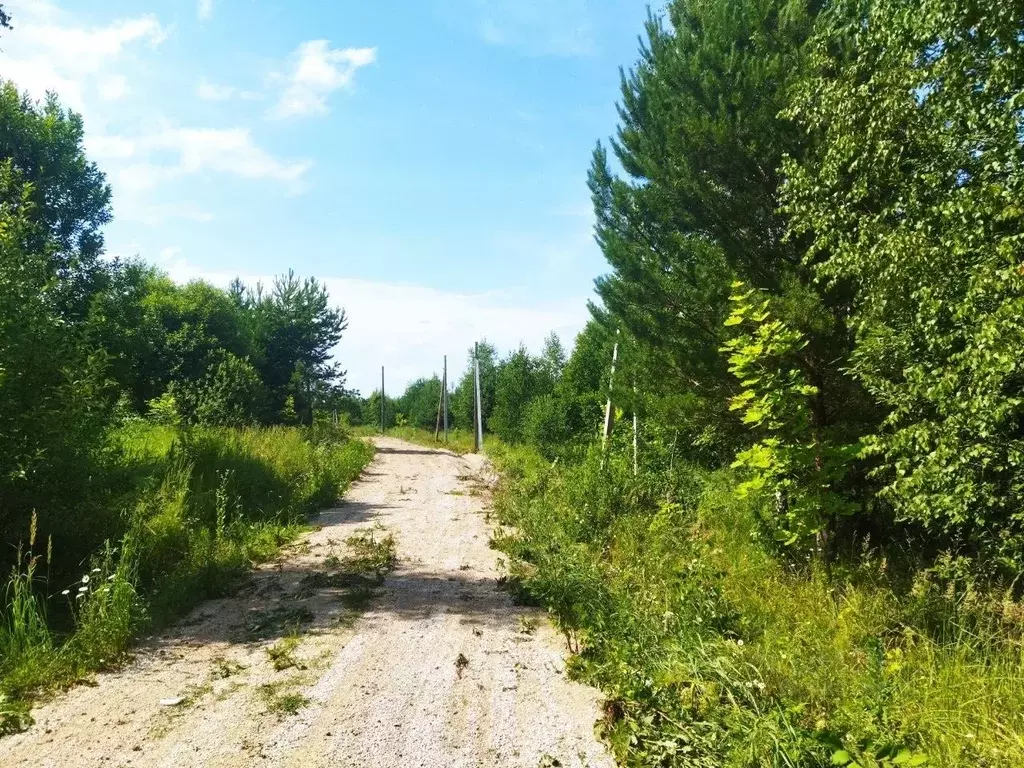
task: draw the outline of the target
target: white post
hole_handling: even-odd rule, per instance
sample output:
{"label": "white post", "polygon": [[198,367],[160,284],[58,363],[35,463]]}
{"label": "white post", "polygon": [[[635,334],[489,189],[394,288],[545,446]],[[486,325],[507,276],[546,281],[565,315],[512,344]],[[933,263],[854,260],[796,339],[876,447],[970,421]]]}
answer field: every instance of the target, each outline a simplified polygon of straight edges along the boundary
{"label": "white post", "polygon": [[638,474],[638,419],[636,399],[637,399],[637,387],[634,380],[633,389],[634,400],[633,407],[633,472],[635,478]]}
{"label": "white post", "polygon": [[[612,430],[613,420],[613,402],[612,398],[614,378],[619,348],[618,341],[616,341],[613,348],[613,352],[610,376],[609,381],[608,395],[606,403],[605,415],[602,439],[602,452],[606,451],[607,447],[607,443]],[[616,335],[617,337],[619,332],[617,329]]]}

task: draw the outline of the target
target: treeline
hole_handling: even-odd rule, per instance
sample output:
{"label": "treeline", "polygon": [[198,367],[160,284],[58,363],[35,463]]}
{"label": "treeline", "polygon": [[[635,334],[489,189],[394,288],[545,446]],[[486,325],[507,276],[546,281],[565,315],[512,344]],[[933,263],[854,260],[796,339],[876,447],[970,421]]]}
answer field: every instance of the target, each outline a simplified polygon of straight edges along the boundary
{"label": "treeline", "polygon": [[[602,380],[606,378],[611,352],[601,329],[594,325],[579,336],[572,354],[568,357],[557,334],[549,334],[539,355],[533,356],[523,345],[500,358],[495,347],[485,340],[468,352],[466,369],[449,393],[449,427],[472,432],[474,427],[474,358],[479,362],[482,420],[486,430],[508,443],[527,442],[553,450],[567,443],[590,439],[603,407]],[[432,431],[437,425],[441,388],[441,380],[436,376],[412,382],[400,397],[385,399],[385,422],[388,427],[407,425]],[[380,425],[380,393],[375,392],[362,401],[361,421],[369,425]]]}

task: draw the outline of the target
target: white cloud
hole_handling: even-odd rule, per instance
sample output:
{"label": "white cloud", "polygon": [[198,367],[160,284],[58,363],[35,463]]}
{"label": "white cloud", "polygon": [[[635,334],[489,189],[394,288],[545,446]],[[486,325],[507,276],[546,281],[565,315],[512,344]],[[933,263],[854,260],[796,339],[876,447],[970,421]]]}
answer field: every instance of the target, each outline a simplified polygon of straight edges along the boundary
{"label": "white cloud", "polygon": [[123,136],[94,133],[87,133],[84,140],[86,151],[91,160],[98,161],[117,159],[126,159],[131,157],[135,152],[137,148],[136,142]]}
{"label": "white cloud", "polygon": [[94,26],[80,24],[46,0],[15,0],[5,4],[16,24],[16,32],[4,36],[3,49],[0,53],[0,72],[36,98],[43,98],[48,90],[56,91],[64,103],[79,111],[85,107],[84,95],[88,86],[94,83],[102,98],[111,99],[122,95],[126,82],[116,66],[130,48],[140,45],[157,46],[166,38],[167,33],[153,14],[118,20],[106,25]]}
{"label": "white cloud", "polygon": [[161,224],[169,220],[181,220],[199,223],[207,223],[214,220],[213,214],[191,203],[171,203],[159,204],[151,203],[137,197],[126,196],[118,202],[117,216],[118,220],[140,222],[147,225],[153,226]]}
{"label": "white cloud", "polygon": [[197,16],[200,21],[208,20],[213,15],[213,0],[198,0],[197,9]]}
{"label": "white cloud", "polygon": [[[116,187],[121,191],[136,192],[150,189],[164,182],[187,175],[209,172],[218,172],[250,179],[266,179],[284,183],[292,192],[301,189],[301,179],[311,166],[309,161],[290,161],[278,159],[257,145],[247,129],[168,128],[157,133],[136,139],[117,137],[104,137],[105,149],[122,153],[121,158],[134,160],[116,173]],[[155,163],[153,157],[169,153],[177,156],[176,163]]]}
{"label": "white cloud", "polygon": [[331,49],[328,40],[314,40],[302,43],[292,55],[290,73],[281,77],[286,84],[279,100],[270,112],[270,117],[281,118],[327,113],[327,99],[331,93],[350,84],[359,69],[376,61],[376,48],[355,48]]}
{"label": "white cloud", "polygon": [[238,89],[232,86],[215,84],[204,77],[200,80],[195,93],[200,99],[208,101],[228,101],[234,99],[249,100],[249,101],[262,99],[263,95],[257,92]]}
{"label": "white cloud", "polygon": [[[477,341],[488,339],[503,354],[522,343],[538,353],[547,334],[557,331],[568,348],[589,317],[584,296],[549,302],[522,301],[502,292],[460,293],[417,285],[328,277],[322,279],[334,304],[345,308],[350,324],[335,352],[336,358],[348,372],[347,385],[367,394],[379,386],[380,366],[385,366],[386,388],[391,394],[401,393],[411,380],[441,372],[443,357],[448,356],[449,379],[457,381],[466,364],[467,350]],[[224,287],[237,275],[202,271],[181,257],[163,266],[178,283],[200,278]],[[272,277],[241,275],[246,285],[270,284]]]}
{"label": "white cloud", "polygon": [[122,98],[127,92],[127,78],[123,75],[112,75],[100,81],[98,88],[100,96],[104,101],[113,101]]}
{"label": "white cloud", "polygon": [[234,89],[229,86],[223,86],[214,84],[203,78],[197,87],[197,96],[201,99],[209,101],[226,101],[231,99],[234,93]]}

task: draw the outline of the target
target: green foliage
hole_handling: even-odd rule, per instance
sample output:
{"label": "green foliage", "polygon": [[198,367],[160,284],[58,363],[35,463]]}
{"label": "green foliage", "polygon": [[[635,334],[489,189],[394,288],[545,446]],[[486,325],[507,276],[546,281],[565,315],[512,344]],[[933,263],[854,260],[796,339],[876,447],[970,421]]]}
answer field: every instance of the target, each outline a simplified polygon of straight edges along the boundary
{"label": "green foliage", "polygon": [[0,540],[12,544],[3,560],[7,563],[16,540],[26,528],[34,510],[49,531],[69,534],[76,522],[68,519],[68,510],[91,500],[90,477],[103,470],[102,441],[106,416],[100,362],[81,344],[77,334],[58,313],[57,286],[46,257],[26,252],[24,244],[32,239],[35,211],[31,186],[25,184],[9,161],[0,166],[0,270]]}
{"label": "green foliage", "polygon": [[[395,404],[398,412],[405,415],[407,419],[407,424],[414,427],[433,431],[437,423],[441,389],[441,380],[435,376],[429,379],[420,379],[410,384]],[[377,417],[379,423],[379,399]]]}
{"label": "green foliage", "polygon": [[783,224],[776,210],[782,156],[799,152],[801,138],[792,123],[779,117],[789,86],[800,70],[800,46],[811,30],[816,4],[797,0],[741,0],[737,2],[672,1],[664,11],[669,27],[653,16],[648,22],[638,64],[622,78],[619,127],[611,148],[626,177],[613,176],[607,150],[598,145],[589,176],[597,220],[597,239],[613,273],[596,281],[605,311],[624,325],[636,338],[664,352],[662,378],[722,401],[729,377],[718,351],[733,273],[761,288],[777,288],[800,258],[794,244],[783,241]]}
{"label": "green foliage", "polygon": [[742,421],[761,438],[753,445],[737,454],[733,467],[746,469],[752,476],[736,488],[739,494],[770,492],[776,501],[777,516],[768,523],[773,534],[788,546],[808,549],[839,516],[852,514],[857,508],[836,491],[860,449],[857,445],[833,445],[811,419],[810,400],[818,394],[818,388],[808,383],[798,359],[808,344],[801,334],[771,315],[771,299],[761,299],[753,289],[746,290],[742,282],[733,283],[732,312],[724,324],[736,333],[722,347],[728,353],[729,371],[738,379],[743,390],[730,400],[730,409],[741,413]]}
{"label": "green foliage", "polygon": [[788,113],[809,135],[814,150],[787,162],[786,209],[791,213],[793,234],[810,242],[807,259],[823,282],[856,289],[854,324],[858,341],[849,367],[885,411],[885,422],[865,442],[885,485],[883,496],[902,518],[918,522],[956,546],[994,556],[1014,575],[1024,567],[1021,489],[1024,485],[1021,436],[1024,324],[1024,282],[1019,257],[1024,218],[1019,202],[1024,186],[1020,107],[1024,92],[1020,7],[1014,3],[962,3],[933,0],[913,5],[888,0],[832,3],[811,45],[811,67]]}
{"label": "green foliage", "polygon": [[323,407],[343,386],[345,373],[331,355],[348,324],[344,310],[332,307],[326,287],[314,278],[301,280],[290,271],[276,278],[269,293],[259,285],[253,290],[243,292],[239,283],[233,286],[232,297],[246,312],[257,350],[253,360],[269,393],[269,406],[272,413],[281,413],[288,398],[292,398],[294,410],[300,423],[312,425],[314,407]]}
{"label": "green foliage", "polygon": [[194,416],[196,423],[204,425],[242,427],[260,422],[266,411],[266,391],[257,371],[250,363],[226,352],[224,358],[200,385],[195,393]]}
{"label": "green foliage", "polygon": [[[450,397],[450,416],[455,427],[469,431],[474,430],[474,381],[473,350],[469,349],[466,370]],[[485,340],[478,344],[478,357],[480,366],[481,406],[483,424],[487,427],[494,407],[498,368],[496,348]]]}
{"label": "green foliage", "polygon": [[550,392],[554,384],[548,371],[542,368],[537,360],[533,359],[525,347],[521,346],[504,359],[498,367],[494,393],[494,406],[486,423],[489,430],[508,443],[520,442],[524,439],[528,405],[536,398]]}
{"label": "green foliage", "polygon": [[20,206],[23,190],[31,203],[31,216],[35,227],[22,232],[21,246],[25,252],[43,257],[45,264],[44,276],[53,281],[50,296],[58,315],[67,320],[79,319],[85,315],[90,297],[104,284],[105,274],[100,259],[103,247],[102,227],[111,220],[110,189],[103,173],[84,156],[84,128],[81,116],[62,107],[56,95],[50,93],[42,105],[19,92],[15,83],[0,80],[0,162],[10,160],[26,187],[17,190],[5,184],[0,201],[3,206]]}

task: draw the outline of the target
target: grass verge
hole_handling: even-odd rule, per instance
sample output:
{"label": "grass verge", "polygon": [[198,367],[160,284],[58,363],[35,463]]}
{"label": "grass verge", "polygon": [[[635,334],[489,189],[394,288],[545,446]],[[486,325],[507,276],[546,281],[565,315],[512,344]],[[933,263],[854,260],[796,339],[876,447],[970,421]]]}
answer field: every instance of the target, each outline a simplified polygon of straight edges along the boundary
{"label": "grass verge", "polygon": [[72,684],[92,672],[117,665],[140,630],[168,623],[203,599],[228,593],[250,567],[273,556],[282,544],[295,538],[304,529],[308,516],[336,501],[372,458],[373,446],[332,430],[309,431],[292,428],[196,429],[183,432],[139,422],[123,427],[109,441],[126,481],[122,511],[104,527],[110,535],[73,577],[67,575],[71,568],[34,521],[5,586],[6,604],[0,616],[0,734],[18,731],[31,724],[30,705],[41,693]]}
{"label": "grass verge", "polygon": [[574,654],[568,668],[576,678],[601,688],[607,696],[601,730],[622,765],[717,768],[929,765],[956,768],[1024,766],[1024,658],[1020,604],[973,584],[950,563],[917,574],[906,584],[896,583],[886,562],[867,550],[849,562],[825,569],[781,562],[758,534],[756,500],[738,500],[731,472],[708,473],[677,466],[671,472],[633,477],[629,457],[613,457],[603,469],[596,454],[577,464],[552,466],[529,448],[497,450],[496,461],[503,475],[495,500],[500,519],[516,529],[495,543],[510,555],[514,574],[533,598],[548,608]]}

